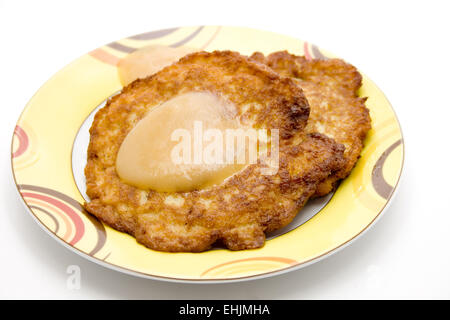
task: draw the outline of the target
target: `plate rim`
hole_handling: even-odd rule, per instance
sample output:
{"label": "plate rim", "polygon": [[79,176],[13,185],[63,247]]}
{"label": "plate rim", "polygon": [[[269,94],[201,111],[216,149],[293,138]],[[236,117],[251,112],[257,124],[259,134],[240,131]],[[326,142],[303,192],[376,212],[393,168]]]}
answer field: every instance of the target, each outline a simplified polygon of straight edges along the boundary
{"label": "plate rim", "polygon": [[266,272],[255,275],[228,278],[202,279],[195,279],[172,277],[168,277],[160,275],[153,275],[133,270],[113,264],[92,256],[69,244],[57,236],[42,223],[38,219],[29,207],[21,194],[13,172],[13,177],[20,199],[26,210],[33,219],[48,235],[66,248],[80,256],[103,267],[122,273],[147,279],[171,282],[175,283],[198,284],[217,284],[241,282],[246,281],[262,279],[283,274],[301,269],[323,260],[331,256],[349,246],[371,229],[381,218],[391,205],[393,200],[397,194],[402,177],[404,161],[404,156],[403,159],[400,175],[391,195],[375,218],[363,229],[359,233],[340,245],[320,255],[303,262],[299,262],[294,265],[280,269]]}

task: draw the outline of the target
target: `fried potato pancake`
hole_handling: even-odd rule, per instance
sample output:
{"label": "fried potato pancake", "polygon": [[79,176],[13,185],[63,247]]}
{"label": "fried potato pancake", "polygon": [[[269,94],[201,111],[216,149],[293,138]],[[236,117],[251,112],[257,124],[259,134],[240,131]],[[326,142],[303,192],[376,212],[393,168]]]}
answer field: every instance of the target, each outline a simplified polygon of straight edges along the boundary
{"label": "fried potato pancake", "polygon": [[369,111],[365,106],[366,98],[358,97],[357,93],[362,83],[362,77],[355,67],[339,59],[316,59],[308,60],[304,57],[291,54],[286,51],[281,51],[270,54],[266,58],[262,53],[256,52],[250,58],[265,64],[281,75],[294,79],[303,90],[311,109],[306,130],[308,132],[318,132],[324,134],[345,146],[345,163],[341,170],[334,173],[318,187],[315,196],[323,196],[334,190],[340,180],[348,176],[355,165],[360,155],[365,137],[371,126]]}
{"label": "fried potato pancake", "polygon": [[[87,193],[91,201],[85,204],[86,210],[115,229],[131,234],[141,243],[150,248],[162,251],[184,251],[197,252],[207,250],[218,240],[231,250],[257,248],[264,245],[265,233],[283,227],[291,221],[309,198],[317,190],[317,185],[342,166],[344,147],[323,135],[314,133],[304,134],[309,112],[309,106],[300,88],[292,79],[280,76],[269,68],[232,51],[216,51],[212,53],[200,52],[191,54],[151,76],[135,81],[123,89],[121,93],[111,98],[103,108],[97,112],[90,131],[91,135],[85,172],[87,184]],[[116,157],[122,142],[130,131],[151,109],[180,94],[192,91],[208,91],[226,98],[237,106],[239,121],[254,128],[279,129],[279,171],[273,175],[260,174],[264,166],[260,161],[247,167],[224,180],[221,184],[194,191],[169,193],[140,189],[125,183],[118,177],[115,167]]]}

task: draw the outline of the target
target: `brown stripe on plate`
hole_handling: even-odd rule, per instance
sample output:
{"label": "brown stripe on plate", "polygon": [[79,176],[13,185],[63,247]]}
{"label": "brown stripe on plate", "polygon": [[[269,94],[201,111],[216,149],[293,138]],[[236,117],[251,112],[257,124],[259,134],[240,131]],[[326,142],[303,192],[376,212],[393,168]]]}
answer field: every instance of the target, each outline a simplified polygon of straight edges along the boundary
{"label": "brown stripe on plate", "polygon": [[174,32],[180,28],[169,28],[171,29],[167,29],[161,30],[148,32],[128,37],[129,39],[138,40],[148,40],[160,38],[170,34]]}
{"label": "brown stripe on plate", "polygon": [[[113,42],[106,45],[107,46],[113,49],[126,53],[131,53],[135,51],[140,48],[136,48],[124,45],[117,42]],[[204,27],[205,26],[199,26],[193,33],[181,40],[173,44],[169,45],[171,47],[179,47],[193,39]]]}
{"label": "brown stripe on plate", "polygon": [[55,190],[33,185],[22,184],[18,186],[20,190],[26,190],[35,191],[51,195],[58,199],[66,202],[76,208],[85,215],[95,227],[97,231],[98,239],[96,245],[88,254],[92,256],[94,255],[102,248],[106,241],[106,231],[104,225],[95,217],[88,213],[80,203],[76,200],[62,193]]}
{"label": "brown stripe on plate", "polygon": [[107,46],[114,49],[125,53],[129,53],[133,52],[138,49],[136,48],[135,48],[123,45],[117,42],[114,42],[107,44]]}
{"label": "brown stripe on plate", "polygon": [[177,47],[181,46],[189,41],[195,37],[204,27],[205,26],[201,26],[197,28],[197,30],[193,32],[193,33],[182,40],[171,45],[169,46],[172,47]]}
{"label": "brown stripe on plate", "polygon": [[43,213],[49,217],[53,222],[55,224],[55,228],[54,233],[57,234],[59,230],[59,222],[57,220],[51,213],[44,209],[37,206],[31,205],[30,204],[30,208],[36,210],[37,210]]}
{"label": "brown stripe on plate", "polygon": [[392,192],[393,188],[385,179],[383,175],[383,167],[387,158],[392,152],[392,151],[402,143],[401,139],[394,143],[388,148],[383,152],[375,164],[372,171],[372,183],[375,190],[380,196],[387,200]]}

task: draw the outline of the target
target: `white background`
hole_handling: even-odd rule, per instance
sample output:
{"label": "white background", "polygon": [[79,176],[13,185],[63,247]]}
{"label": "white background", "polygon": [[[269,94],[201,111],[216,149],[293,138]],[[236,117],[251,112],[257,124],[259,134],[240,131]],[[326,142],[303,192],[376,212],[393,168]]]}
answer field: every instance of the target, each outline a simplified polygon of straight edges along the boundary
{"label": "white background", "polygon": [[[446,1],[258,1],[131,1],[0,1],[0,79],[1,105],[0,128],[1,132],[0,243],[0,298],[89,298],[239,299],[398,298],[450,298],[450,211],[448,185],[449,179],[450,80],[449,9]],[[267,279],[224,285],[187,285],[148,280],[122,274],[91,263],[68,250],[44,233],[23,208],[12,181],[9,148],[15,122],[26,103],[45,81],[66,64],[96,47],[138,33],[182,25],[232,25],[252,27],[282,33],[312,42],[354,64],[371,77],[386,94],[398,115],[405,136],[406,160],[400,189],[390,208],[376,225],[349,247],[326,259],[303,269]],[[66,285],[68,265],[78,265],[81,269],[81,290],[69,290]]]}

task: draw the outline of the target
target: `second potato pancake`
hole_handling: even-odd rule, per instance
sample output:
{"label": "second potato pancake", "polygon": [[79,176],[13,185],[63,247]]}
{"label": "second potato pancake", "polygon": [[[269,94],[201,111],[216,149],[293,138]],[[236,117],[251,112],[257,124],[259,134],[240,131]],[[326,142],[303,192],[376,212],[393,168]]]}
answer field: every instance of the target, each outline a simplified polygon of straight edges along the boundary
{"label": "second potato pancake", "polygon": [[302,56],[297,56],[284,51],[269,54],[266,58],[262,53],[257,52],[252,55],[251,59],[265,64],[283,76],[293,78],[302,89],[310,105],[310,115],[306,129],[307,132],[318,132],[324,134],[345,146],[345,162],[343,167],[318,186],[315,196],[323,196],[334,190],[340,180],[348,176],[355,165],[360,155],[365,137],[371,126],[369,111],[365,106],[366,98],[358,97],[357,92],[362,82],[362,77],[355,67],[339,59],[330,59],[326,60],[316,59],[309,60]]}

